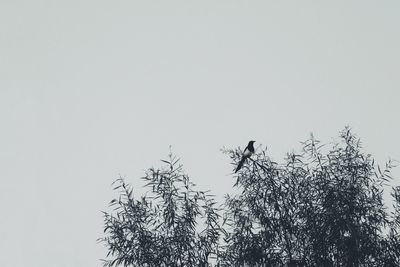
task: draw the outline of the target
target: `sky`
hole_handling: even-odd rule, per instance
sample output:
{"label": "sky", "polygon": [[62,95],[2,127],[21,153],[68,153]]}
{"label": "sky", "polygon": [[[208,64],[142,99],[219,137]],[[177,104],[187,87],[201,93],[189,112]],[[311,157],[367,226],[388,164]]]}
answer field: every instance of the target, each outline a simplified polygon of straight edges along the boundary
{"label": "sky", "polygon": [[[400,82],[400,1],[257,1],[233,0],[171,1],[99,0],[37,1],[1,0],[0,5],[0,209],[0,265],[11,267],[98,267],[108,251],[95,240],[102,236],[103,220],[101,211],[108,211],[108,202],[116,196],[110,184],[121,175],[135,188],[136,195],[140,195],[143,183],[140,179],[148,167],[159,166],[169,152],[169,146],[180,157],[186,171],[199,189],[211,189],[218,197],[228,192],[235,181],[230,174],[233,168],[227,156],[221,153],[221,148],[244,147],[250,139],[267,146],[272,158],[279,163],[287,152],[300,149],[300,141],[307,139],[311,132],[323,142],[332,142],[346,125],[350,125],[363,142],[365,151],[372,154],[380,165],[390,158],[400,160],[399,92]],[[396,180],[400,175],[400,168],[393,171]]]}

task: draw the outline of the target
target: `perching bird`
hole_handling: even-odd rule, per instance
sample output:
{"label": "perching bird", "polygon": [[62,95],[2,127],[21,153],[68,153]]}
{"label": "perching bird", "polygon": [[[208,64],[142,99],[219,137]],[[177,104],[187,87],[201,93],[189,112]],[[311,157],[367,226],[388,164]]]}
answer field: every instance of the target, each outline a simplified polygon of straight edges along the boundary
{"label": "perching bird", "polygon": [[243,165],[247,158],[248,158],[253,154],[255,150],[253,145],[255,141],[250,141],[247,146],[244,150],[242,156],[242,157],[236,169],[235,168],[235,173],[241,169]]}

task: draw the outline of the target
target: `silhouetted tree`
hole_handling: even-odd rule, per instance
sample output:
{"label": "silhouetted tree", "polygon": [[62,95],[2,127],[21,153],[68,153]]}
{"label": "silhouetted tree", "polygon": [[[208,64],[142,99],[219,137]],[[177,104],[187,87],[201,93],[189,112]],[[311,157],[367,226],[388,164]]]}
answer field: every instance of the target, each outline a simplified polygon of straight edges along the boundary
{"label": "silhouetted tree", "polygon": [[146,197],[135,198],[132,189],[121,178],[117,180],[115,190],[121,190],[119,199],[114,199],[109,203],[114,209],[114,213],[104,213],[106,237],[99,239],[108,246],[109,252],[107,256],[111,256],[113,260],[104,260],[104,266],[206,266],[210,259],[217,256],[218,241],[221,232],[218,222],[219,216],[212,196],[204,192],[192,190],[194,185],[183,171],[178,159],[169,154],[169,160],[161,160],[166,166],[160,169],[150,168],[143,179],[147,182],[146,186],[150,189]]}
{"label": "silhouetted tree", "polygon": [[[390,160],[382,171],[371,156],[362,152],[360,140],[347,128],[340,134],[340,142],[328,146],[322,145],[313,137],[303,143],[303,150],[299,153],[289,153],[282,164],[272,161],[267,153],[267,148],[259,148],[235,176],[239,194],[227,196],[223,210],[215,209],[215,201],[205,193],[193,190],[193,185],[182,171],[182,167],[171,154],[169,161],[162,161],[168,166],[160,170],[149,169],[144,179],[150,189],[150,195],[138,201],[133,198],[131,189],[119,178],[117,188],[122,188],[121,198],[110,203],[117,208],[115,214],[105,213],[105,237],[100,239],[108,245],[111,260],[105,261],[105,266],[192,266],[210,266],[211,261],[218,266],[400,266],[400,187],[393,188],[394,207],[393,212],[389,212],[383,201],[383,190],[391,178],[390,173],[393,164]],[[236,167],[241,157],[241,149],[224,150]]]}

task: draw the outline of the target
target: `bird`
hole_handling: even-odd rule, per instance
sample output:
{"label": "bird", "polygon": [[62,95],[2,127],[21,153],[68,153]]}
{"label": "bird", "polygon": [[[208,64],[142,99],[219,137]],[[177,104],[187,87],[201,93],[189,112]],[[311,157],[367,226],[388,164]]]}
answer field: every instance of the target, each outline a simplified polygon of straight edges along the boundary
{"label": "bird", "polygon": [[256,142],[254,141],[249,141],[248,145],[247,146],[244,150],[240,161],[236,169],[235,168],[235,173],[241,169],[243,165],[247,158],[248,158],[253,154],[255,150],[253,144]]}

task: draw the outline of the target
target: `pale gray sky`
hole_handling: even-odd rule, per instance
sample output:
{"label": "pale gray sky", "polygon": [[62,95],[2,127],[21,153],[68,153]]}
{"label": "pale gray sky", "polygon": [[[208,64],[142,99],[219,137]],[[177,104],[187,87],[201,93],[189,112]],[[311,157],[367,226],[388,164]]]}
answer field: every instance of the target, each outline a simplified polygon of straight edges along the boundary
{"label": "pale gray sky", "polygon": [[170,144],[181,158],[186,170],[201,188],[209,188],[221,196],[232,184],[229,161],[219,150],[223,147],[245,146],[250,138],[267,145],[276,161],[280,161],[286,151],[296,148],[312,132],[323,141],[330,142],[345,125],[351,125],[364,142],[365,150],[382,163],[389,157],[400,159],[399,97],[400,77],[400,1],[239,1],[235,0],[169,1],[100,0],[36,1],[2,0],[0,4],[0,227],[0,265],[9,267],[100,266],[99,259],[105,256],[106,250],[95,241],[102,233],[103,222],[100,210],[105,210],[114,195],[109,184],[121,174],[135,186],[143,185],[138,179],[146,168],[155,165],[168,153]]}

